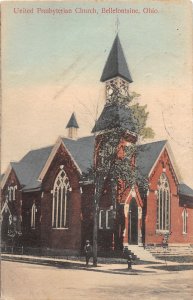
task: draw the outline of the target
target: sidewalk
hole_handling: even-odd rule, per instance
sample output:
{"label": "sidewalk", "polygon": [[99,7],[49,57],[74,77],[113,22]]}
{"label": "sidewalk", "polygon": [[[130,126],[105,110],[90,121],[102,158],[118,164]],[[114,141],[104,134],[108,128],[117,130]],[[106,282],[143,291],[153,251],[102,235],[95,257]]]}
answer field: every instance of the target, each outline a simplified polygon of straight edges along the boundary
{"label": "sidewalk", "polygon": [[126,261],[123,260],[116,263],[116,259],[109,259],[105,259],[105,264],[103,258],[99,258],[97,267],[92,267],[92,261],[91,259],[89,267],[85,267],[85,262],[80,259],[74,259],[71,257],[68,259],[61,258],[43,257],[24,255],[5,254],[1,254],[1,259],[7,261],[36,264],[58,267],[59,268],[83,270],[99,272],[108,273],[128,275],[137,275],[141,274],[146,275],[154,273],[155,275],[158,274],[163,273],[176,272],[186,270],[193,270],[193,263],[182,263],[184,264],[173,262],[167,262],[158,260],[157,263],[147,262],[143,262],[143,264],[134,264],[131,270],[128,269]]}

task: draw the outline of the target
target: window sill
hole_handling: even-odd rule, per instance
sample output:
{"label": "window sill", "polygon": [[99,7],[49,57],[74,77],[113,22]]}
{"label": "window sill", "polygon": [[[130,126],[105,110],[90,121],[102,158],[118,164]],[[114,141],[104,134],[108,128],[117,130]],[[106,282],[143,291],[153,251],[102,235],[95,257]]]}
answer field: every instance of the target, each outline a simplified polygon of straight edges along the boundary
{"label": "window sill", "polygon": [[169,234],[170,231],[168,230],[156,230],[156,234]]}
{"label": "window sill", "polygon": [[186,235],[187,235],[187,232],[184,232],[181,234]]}
{"label": "window sill", "polygon": [[52,230],[69,230],[69,228],[52,228]]}

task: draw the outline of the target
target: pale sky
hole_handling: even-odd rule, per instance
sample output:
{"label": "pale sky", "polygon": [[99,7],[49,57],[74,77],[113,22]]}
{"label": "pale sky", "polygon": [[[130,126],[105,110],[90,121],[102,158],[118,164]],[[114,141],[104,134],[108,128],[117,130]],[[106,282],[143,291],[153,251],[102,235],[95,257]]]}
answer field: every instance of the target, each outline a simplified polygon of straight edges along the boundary
{"label": "pale sky", "polygon": [[[100,77],[116,33],[116,14],[101,13],[101,8],[128,8],[137,9],[141,12],[137,14],[119,14],[119,35],[134,83],[130,84],[130,90],[141,94],[140,103],[148,105],[149,117],[148,123],[155,131],[155,140],[167,139],[169,141],[184,182],[193,187],[193,137],[192,82],[192,27],[190,2],[184,1],[153,1],[73,2],[5,2],[2,6],[2,140],[2,172],[4,172],[10,161],[16,161],[22,158],[29,150],[54,144],[59,135],[65,136],[67,133],[65,128],[72,112],[75,111],[80,128],[79,136],[89,135],[94,124],[97,105],[100,113],[104,104],[104,86],[100,81]],[[71,9],[72,13],[59,15],[43,14],[37,14],[37,8],[58,9],[62,8]],[[93,14],[75,13],[75,8],[94,8],[99,13]],[[33,9],[33,14],[27,13],[13,13],[19,9]],[[156,9],[159,13],[143,13],[144,8]]]}

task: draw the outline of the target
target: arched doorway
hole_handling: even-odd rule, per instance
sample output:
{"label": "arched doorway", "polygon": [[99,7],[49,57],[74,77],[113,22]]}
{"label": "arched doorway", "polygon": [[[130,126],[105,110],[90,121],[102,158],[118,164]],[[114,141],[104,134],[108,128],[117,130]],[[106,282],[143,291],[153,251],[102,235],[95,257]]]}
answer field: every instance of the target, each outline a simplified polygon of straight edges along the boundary
{"label": "arched doorway", "polygon": [[129,244],[138,244],[138,207],[135,198],[132,198],[129,207],[129,225],[128,232],[129,240]]}

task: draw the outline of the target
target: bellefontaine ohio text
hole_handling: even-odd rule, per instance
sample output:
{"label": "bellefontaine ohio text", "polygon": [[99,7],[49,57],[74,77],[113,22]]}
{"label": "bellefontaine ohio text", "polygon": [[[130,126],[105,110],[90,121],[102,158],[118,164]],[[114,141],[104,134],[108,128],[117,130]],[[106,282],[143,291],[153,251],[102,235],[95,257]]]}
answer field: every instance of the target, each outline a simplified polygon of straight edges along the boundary
{"label": "bellefontaine ohio text", "polygon": [[150,7],[145,7],[141,9],[129,8],[111,8],[113,7],[105,8],[99,8],[101,9],[93,8],[83,8],[79,7],[75,8],[43,8],[39,7],[35,8],[24,8],[14,7],[13,11],[15,15],[16,14],[38,14],[59,15],[74,14],[72,13],[79,14],[141,14],[139,13],[148,14],[154,14],[159,13],[158,9]]}

